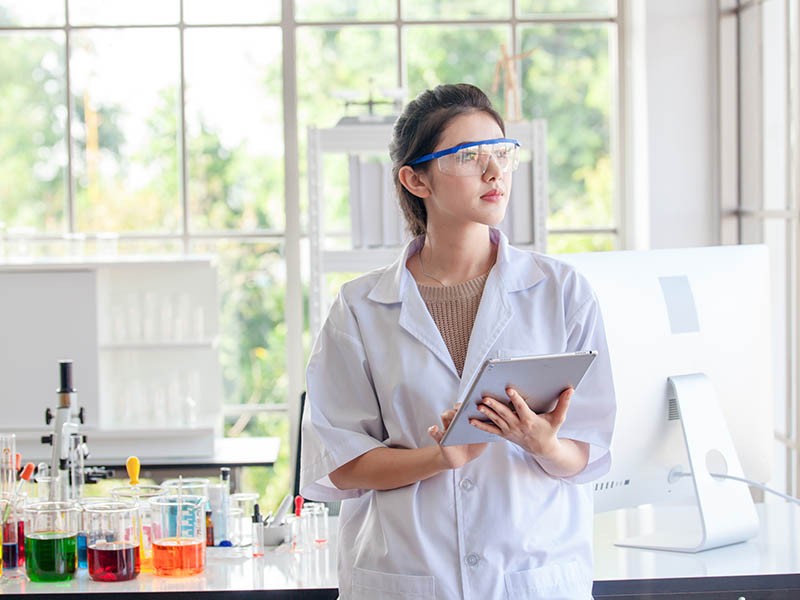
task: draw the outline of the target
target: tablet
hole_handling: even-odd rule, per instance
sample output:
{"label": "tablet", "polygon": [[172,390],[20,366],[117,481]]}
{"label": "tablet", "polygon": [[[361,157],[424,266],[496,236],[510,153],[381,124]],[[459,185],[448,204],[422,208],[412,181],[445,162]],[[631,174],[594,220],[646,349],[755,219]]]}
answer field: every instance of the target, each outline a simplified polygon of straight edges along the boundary
{"label": "tablet", "polygon": [[545,413],[553,409],[560,394],[570,386],[576,389],[597,354],[595,350],[570,353],[489,359],[483,363],[479,372],[460,399],[461,405],[440,443],[444,445],[453,445],[494,441],[502,438],[480,430],[469,423],[470,418],[487,419],[477,408],[483,396],[489,396],[511,404],[505,390],[509,385],[517,389],[534,412]]}

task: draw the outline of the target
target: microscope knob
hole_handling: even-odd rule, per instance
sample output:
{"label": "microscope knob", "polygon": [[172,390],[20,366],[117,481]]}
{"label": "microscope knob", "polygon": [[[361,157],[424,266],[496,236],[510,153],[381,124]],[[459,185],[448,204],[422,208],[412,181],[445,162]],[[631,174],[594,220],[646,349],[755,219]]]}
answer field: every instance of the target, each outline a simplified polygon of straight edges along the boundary
{"label": "microscope knob", "polygon": [[48,407],[45,412],[45,421],[47,425],[49,425],[53,419],[53,415],[50,409]]}
{"label": "microscope knob", "polygon": [[81,424],[85,424],[84,416],[85,417],[84,407],[80,407],[78,414],[78,417]]}

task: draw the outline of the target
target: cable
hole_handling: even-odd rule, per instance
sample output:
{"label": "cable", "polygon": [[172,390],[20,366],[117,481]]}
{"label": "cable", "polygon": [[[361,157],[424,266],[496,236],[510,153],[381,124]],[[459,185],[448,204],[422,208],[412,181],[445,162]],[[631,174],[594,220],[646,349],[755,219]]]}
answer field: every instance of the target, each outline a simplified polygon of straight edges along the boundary
{"label": "cable", "polygon": [[[753,480],[731,475],[719,473],[709,473],[713,478],[734,480],[776,495],[790,502],[800,505],[800,499],[790,495],[785,494]],[[670,474],[675,477],[690,477],[692,473],[682,472],[675,472]]]}

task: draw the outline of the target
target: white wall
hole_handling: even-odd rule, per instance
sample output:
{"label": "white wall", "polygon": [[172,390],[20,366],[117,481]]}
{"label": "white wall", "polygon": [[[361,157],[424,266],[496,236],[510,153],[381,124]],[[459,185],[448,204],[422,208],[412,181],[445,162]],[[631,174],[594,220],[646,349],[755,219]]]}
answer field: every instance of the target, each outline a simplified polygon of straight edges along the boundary
{"label": "white wall", "polygon": [[656,248],[698,246],[718,243],[718,220],[716,141],[717,137],[716,96],[716,3],[712,0],[631,0],[629,18],[633,31],[629,32],[628,100],[633,109],[627,138],[632,147],[628,155],[631,163],[628,202],[632,204],[628,217],[637,230],[632,238],[635,246]]}

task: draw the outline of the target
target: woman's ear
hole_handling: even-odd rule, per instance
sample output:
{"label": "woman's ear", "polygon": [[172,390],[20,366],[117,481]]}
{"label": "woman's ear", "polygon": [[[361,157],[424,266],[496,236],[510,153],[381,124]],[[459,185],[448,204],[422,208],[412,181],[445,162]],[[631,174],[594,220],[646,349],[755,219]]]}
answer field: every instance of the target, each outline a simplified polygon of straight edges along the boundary
{"label": "woman's ear", "polygon": [[420,198],[428,198],[432,193],[424,173],[419,173],[411,167],[406,165],[400,168],[398,172],[398,178],[401,184],[412,194]]}

